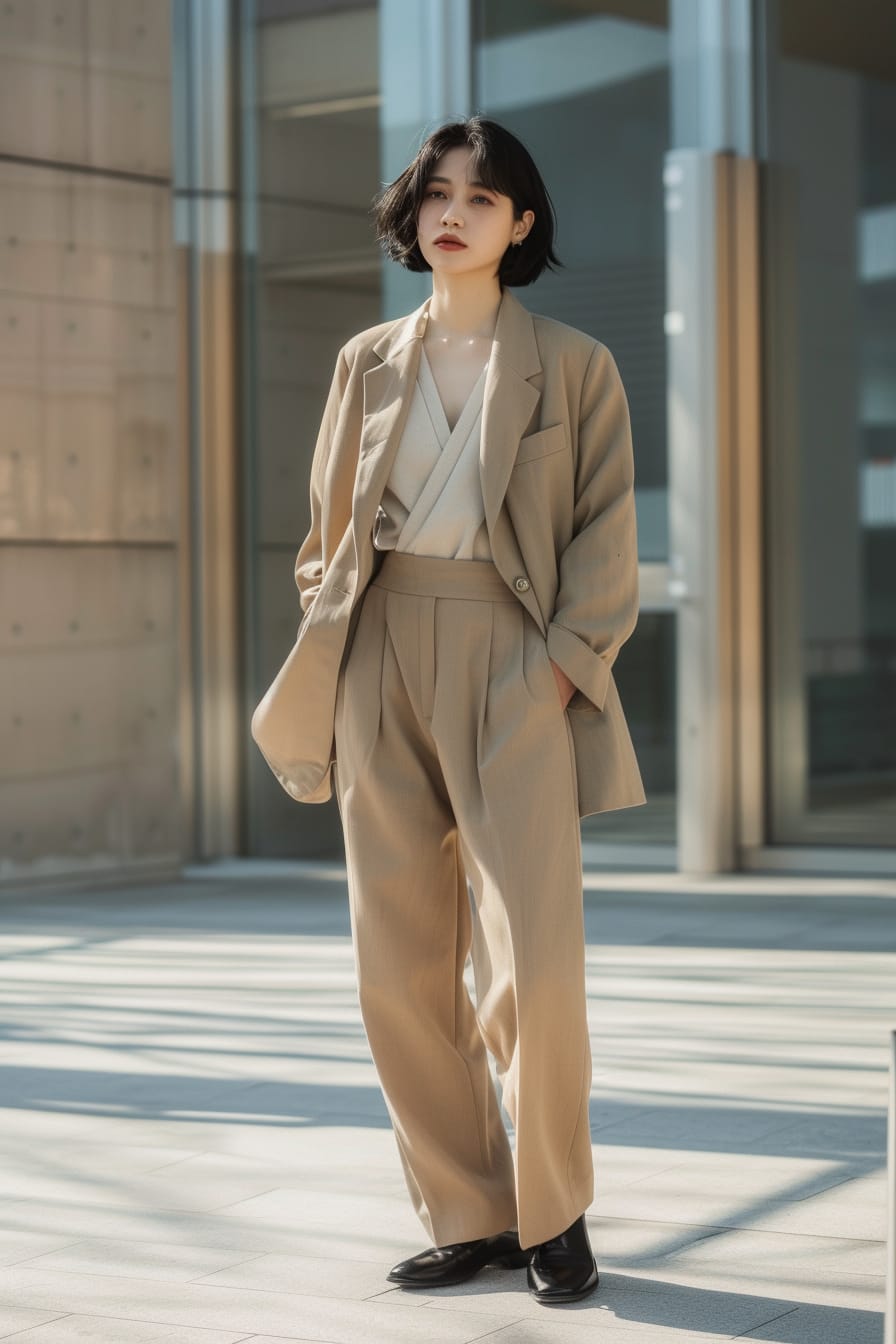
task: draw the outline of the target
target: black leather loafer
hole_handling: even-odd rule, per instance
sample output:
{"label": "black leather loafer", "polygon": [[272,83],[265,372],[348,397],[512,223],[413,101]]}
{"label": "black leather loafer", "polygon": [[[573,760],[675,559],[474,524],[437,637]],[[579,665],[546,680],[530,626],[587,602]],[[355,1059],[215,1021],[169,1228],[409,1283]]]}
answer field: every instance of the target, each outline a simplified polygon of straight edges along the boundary
{"label": "black leather loafer", "polygon": [[564,1232],[532,1248],[527,1275],[529,1290],[538,1302],[549,1305],[576,1301],[590,1294],[597,1288],[599,1281],[597,1266],[590,1246],[584,1214]]}
{"label": "black leather loafer", "polygon": [[435,1288],[458,1284],[471,1278],[487,1265],[492,1264],[508,1268],[520,1268],[528,1263],[529,1252],[522,1250],[516,1232],[507,1232],[497,1235],[472,1241],[431,1248],[394,1266],[387,1276],[389,1281],[406,1287]]}

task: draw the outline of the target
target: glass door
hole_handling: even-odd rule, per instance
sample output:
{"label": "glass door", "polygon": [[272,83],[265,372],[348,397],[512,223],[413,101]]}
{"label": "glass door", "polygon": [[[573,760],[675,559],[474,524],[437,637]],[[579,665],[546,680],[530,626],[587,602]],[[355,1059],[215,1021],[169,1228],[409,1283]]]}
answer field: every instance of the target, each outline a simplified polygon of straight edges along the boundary
{"label": "glass door", "polygon": [[[251,705],[257,703],[293,643],[301,615],[292,571],[296,553],[308,526],[308,479],[319,423],[339,348],[352,334],[382,320],[381,256],[371,227],[370,206],[381,185],[378,5],[341,4],[338,0],[258,0],[243,5],[243,44],[244,440],[246,447],[246,603],[250,650],[247,691]],[[335,803],[301,808],[284,793],[257,751],[249,753],[249,853],[268,856],[340,854],[341,832]]]}
{"label": "glass door", "polygon": [[768,555],[767,575],[770,834],[774,842],[891,845],[896,837],[896,9],[867,0],[840,7],[791,0],[767,6],[767,168],[763,214]]}

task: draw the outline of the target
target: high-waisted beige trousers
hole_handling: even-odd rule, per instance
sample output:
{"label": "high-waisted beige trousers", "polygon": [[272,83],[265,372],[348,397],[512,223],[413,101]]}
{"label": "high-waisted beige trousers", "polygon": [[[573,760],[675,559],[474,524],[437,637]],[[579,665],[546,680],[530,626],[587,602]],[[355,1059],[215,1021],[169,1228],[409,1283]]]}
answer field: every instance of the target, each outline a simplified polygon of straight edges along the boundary
{"label": "high-waisted beige trousers", "polygon": [[[529,1247],[562,1232],[588,1208],[594,1195],[588,1107],[591,1064],[586,1012],[581,852],[572,739],[542,634],[490,562],[435,559],[390,551],[366,593],[338,689],[336,712],[336,789],[345,835],[353,936],[362,1015],[415,1209],[435,1245],[475,1239],[518,1226],[521,1244]],[[487,1051],[492,1053],[516,1144],[512,1153],[490,1074]],[[462,976],[471,947],[476,995],[475,1009]]]}

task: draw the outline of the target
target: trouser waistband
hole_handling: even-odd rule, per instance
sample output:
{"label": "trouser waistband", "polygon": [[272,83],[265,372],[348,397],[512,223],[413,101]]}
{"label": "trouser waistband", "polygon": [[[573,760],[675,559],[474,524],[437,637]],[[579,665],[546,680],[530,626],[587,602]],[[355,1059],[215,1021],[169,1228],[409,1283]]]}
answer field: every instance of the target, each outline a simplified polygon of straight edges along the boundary
{"label": "trouser waistband", "polygon": [[422,556],[391,550],[386,553],[378,574],[372,581],[373,586],[411,595],[468,599],[495,602],[517,602],[515,596],[491,561],[467,560]]}

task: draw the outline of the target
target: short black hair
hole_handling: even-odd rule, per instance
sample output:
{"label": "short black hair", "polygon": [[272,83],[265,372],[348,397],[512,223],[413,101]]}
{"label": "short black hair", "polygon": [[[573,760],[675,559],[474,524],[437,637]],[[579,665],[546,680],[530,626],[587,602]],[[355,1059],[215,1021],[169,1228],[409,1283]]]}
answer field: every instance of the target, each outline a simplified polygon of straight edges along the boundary
{"label": "short black hair", "polygon": [[520,246],[509,245],[499,265],[498,278],[502,287],[531,285],[546,268],[556,269],[562,265],[554,251],[556,217],[553,204],[540,174],[528,150],[516,136],[494,121],[478,115],[445,124],[428,135],[412,162],[378,197],[373,207],[377,238],[386,254],[412,272],[431,271],[419,247],[417,222],[426,187],[440,157],[453,148],[467,146],[472,150],[472,165],[479,180],[488,188],[511,199],[517,220],[527,208],[534,212],[534,223]]}

